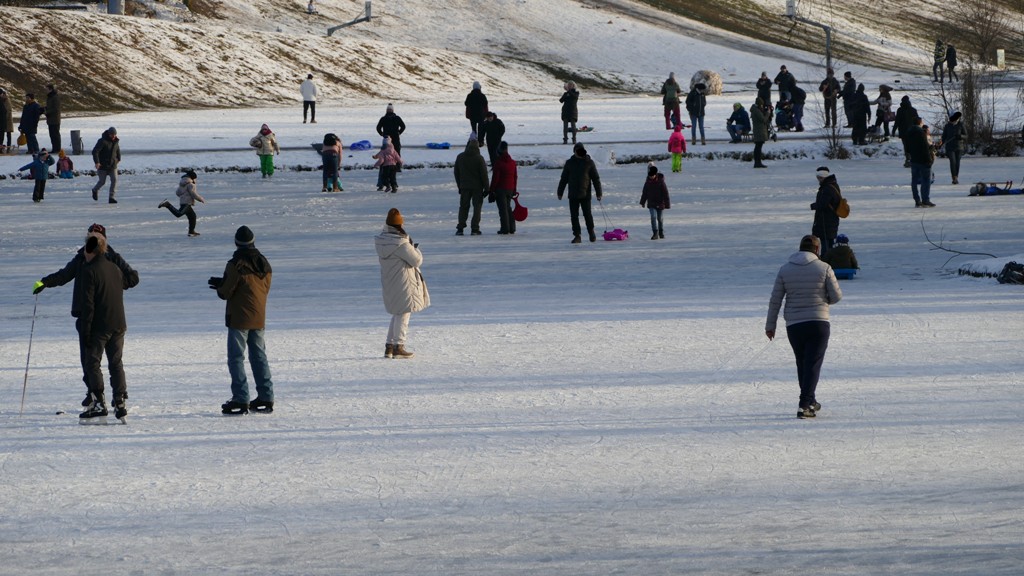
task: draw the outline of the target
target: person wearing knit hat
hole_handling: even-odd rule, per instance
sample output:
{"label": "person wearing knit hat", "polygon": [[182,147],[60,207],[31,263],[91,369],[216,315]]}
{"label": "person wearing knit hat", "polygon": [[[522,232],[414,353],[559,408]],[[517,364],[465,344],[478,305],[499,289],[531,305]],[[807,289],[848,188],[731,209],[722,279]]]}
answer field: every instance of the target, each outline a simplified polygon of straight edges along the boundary
{"label": "person wearing knit hat", "polygon": [[[226,266],[222,277],[212,277],[207,281],[211,289],[215,289],[219,298],[226,301],[225,323],[228,329],[228,352],[227,363],[231,381],[231,399],[222,405],[222,413],[229,415],[247,414],[250,410],[266,413],[272,412],[274,405],[274,389],[265,344],[266,304],[272,281],[272,269],[269,262],[254,245],[255,238],[251,229],[243,225],[236,230],[235,239],[236,250]],[[252,401],[245,370],[245,359],[246,349],[249,354],[249,362],[258,396]]]}
{"label": "person wearing knit hat", "polygon": [[898,108],[895,116],[893,128],[893,136],[899,136],[902,142],[905,160],[904,167],[909,169],[910,165],[910,158],[906,136],[913,126],[918,114],[917,110],[911,105],[911,100],[908,95],[904,95]]}
{"label": "person wearing knit hat", "polygon": [[378,187],[378,191],[397,193],[398,189],[397,180],[397,172],[402,163],[402,159],[395,149],[390,137],[385,136],[383,147],[378,153],[373,156],[376,160],[374,167],[379,168]]}
{"label": "person wearing knit hat", "polygon": [[400,154],[401,150],[401,135],[406,129],[406,125],[400,116],[395,113],[393,104],[389,103],[387,106],[385,115],[380,118],[376,126],[376,130],[379,135],[383,137],[390,137],[396,153]]}
{"label": "person wearing knit hat", "polygon": [[853,250],[849,245],[849,238],[844,234],[839,234],[835,240],[835,244],[821,259],[828,264],[834,269],[859,269],[859,264]]}
{"label": "person wearing knit hat", "polygon": [[675,122],[673,131],[667,143],[667,147],[672,159],[672,173],[682,172],[682,156],[687,150],[687,146],[685,137],[682,131],[682,124],[679,122]]}
{"label": "person wearing knit hat", "polygon": [[420,270],[423,262],[423,256],[416,243],[414,243],[404,229],[404,219],[398,208],[391,208],[388,212],[382,232],[375,237],[375,247],[381,269],[382,294],[385,310],[392,316],[387,335],[384,354],[386,358],[403,359],[413,358],[414,354],[405,349],[409,321],[412,313],[426,309],[430,304],[430,298],[426,283]]}
{"label": "person wearing knit hat", "polygon": [[731,137],[731,143],[741,143],[743,135],[751,133],[751,123],[749,113],[746,111],[741,103],[737,102],[733,104],[733,113],[727,120],[727,129]]}
{"label": "person wearing knit hat", "polygon": [[[483,121],[489,108],[487,98],[483,93],[479,81],[473,82],[473,88],[466,98],[464,103],[465,107],[465,117],[469,120],[471,131],[475,133],[480,134],[479,126]],[[481,139],[478,143],[483,147],[484,143]]]}
{"label": "person wearing knit hat", "polygon": [[768,140],[770,120],[765,102],[761,97],[757,97],[754,105],[750,110],[752,140],[755,144],[753,152],[754,168],[768,168],[763,162],[763,155],[762,150],[764,143]]}
{"label": "person wearing knit hat", "polygon": [[603,195],[600,177],[593,159],[588,155],[583,143],[577,143],[574,147],[574,154],[565,162],[556,193],[560,201],[568,188],[569,205],[573,235],[572,244],[580,244],[582,231],[578,215],[582,210],[590,241],[596,242],[596,235],[591,207],[591,187],[595,190],[597,201],[601,201]]}
{"label": "person wearing knit hat", "polygon": [[121,159],[118,134],[114,127],[109,127],[97,142],[92,151],[92,156],[97,172],[98,182],[92,189],[92,199],[97,202],[99,190],[104,186],[108,177],[110,178],[110,185],[108,193],[108,203],[117,204],[115,197],[118,178],[118,165]]}
{"label": "person wearing knit hat", "polygon": [[257,135],[250,139],[249,145],[255,149],[260,161],[260,167],[262,178],[268,178],[272,176],[274,172],[273,156],[280,153],[280,149],[274,133],[267,124],[263,124]]}
{"label": "person wearing knit hat", "polygon": [[966,147],[967,132],[962,122],[962,114],[958,111],[950,113],[949,120],[943,129],[941,140],[941,145],[945,150],[949,162],[952,184],[958,184],[958,178],[960,167],[960,163]]}
{"label": "person wearing knit hat", "polygon": [[33,201],[37,203],[44,200],[45,188],[49,174],[49,166],[54,165],[54,159],[50,156],[44,147],[35,155],[29,163],[19,168],[18,171],[30,170],[34,182]]}
{"label": "person wearing knit hat", "polygon": [[[33,294],[37,295],[47,288],[62,286],[73,281],[71,309],[71,316],[78,319],[82,313],[83,292],[79,282],[79,273],[85,263],[85,251],[83,246],[68,263],[61,269],[38,280],[33,286]],[[107,243],[103,256],[119,269],[122,279],[122,289],[127,290],[139,284],[139,274]],[[85,360],[85,343],[80,337],[79,344],[83,375],[83,381],[87,388],[87,394],[81,404],[85,408],[93,403],[92,395],[88,392],[89,384],[89,375],[86,369]],[[100,236],[106,240],[107,236],[106,228],[102,224],[94,223],[88,227],[85,242],[93,235]]]}
{"label": "person wearing knit hat", "polygon": [[670,208],[669,192],[664,180],[664,175],[659,172],[657,167],[652,161],[648,166],[648,174],[644,184],[639,202],[641,206],[649,209],[652,231],[651,240],[664,239],[663,218],[663,211]]}
{"label": "person wearing knit hat", "polygon": [[813,418],[822,408],[816,397],[816,390],[823,361],[830,337],[829,307],[841,300],[842,294],[835,274],[830,266],[818,258],[817,251],[821,243],[818,238],[808,234],[801,239],[799,251],[790,255],[789,259],[778,271],[771,294],[765,328],[765,333],[769,340],[774,340],[778,316],[785,300],[784,316],[787,335],[796,359],[798,380],[800,388],[798,418]]}
{"label": "person wearing knit hat", "polygon": [[186,216],[188,221],[188,236],[193,237],[201,235],[196,230],[196,225],[197,217],[193,207],[196,201],[201,203],[205,203],[205,199],[198,194],[196,181],[197,175],[194,170],[188,170],[180,179],[176,194],[179,200],[179,206],[176,210],[166,199],[158,205],[158,208],[167,208],[177,219],[182,216]]}
{"label": "person wearing knit hat", "polygon": [[810,209],[814,210],[814,221],[812,227],[812,234],[821,240],[821,255],[827,253],[838,233],[839,222],[840,218],[837,212],[842,196],[836,177],[824,166],[820,166],[815,173],[819,186],[815,201],[810,205]]}

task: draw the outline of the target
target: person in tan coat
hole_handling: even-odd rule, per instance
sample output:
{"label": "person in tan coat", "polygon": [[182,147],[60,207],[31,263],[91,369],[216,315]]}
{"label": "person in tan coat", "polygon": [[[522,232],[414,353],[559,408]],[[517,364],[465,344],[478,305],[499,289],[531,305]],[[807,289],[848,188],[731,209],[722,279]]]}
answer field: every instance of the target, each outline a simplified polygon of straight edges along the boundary
{"label": "person in tan coat", "polygon": [[[265,348],[264,333],[266,318],[266,304],[272,280],[272,268],[267,260],[254,245],[254,233],[246,226],[241,226],[235,233],[236,252],[226,265],[223,277],[210,277],[209,284],[226,303],[225,323],[228,328],[228,366],[231,377],[232,399],[222,405],[222,413],[233,415],[244,414],[251,410],[268,413],[273,411],[274,396],[270,370]],[[249,352],[249,360],[255,382],[257,399],[250,402],[250,394],[244,364],[246,347]]]}
{"label": "person in tan coat", "polygon": [[380,262],[383,299],[386,311],[393,316],[389,327],[385,349],[385,357],[401,359],[411,358],[415,355],[405,349],[408,325],[411,314],[426,309],[430,304],[430,296],[420,268],[423,262],[423,258],[417,244],[413,243],[403,227],[404,219],[397,208],[391,208],[388,213],[385,225],[381,233],[375,237],[375,247]]}

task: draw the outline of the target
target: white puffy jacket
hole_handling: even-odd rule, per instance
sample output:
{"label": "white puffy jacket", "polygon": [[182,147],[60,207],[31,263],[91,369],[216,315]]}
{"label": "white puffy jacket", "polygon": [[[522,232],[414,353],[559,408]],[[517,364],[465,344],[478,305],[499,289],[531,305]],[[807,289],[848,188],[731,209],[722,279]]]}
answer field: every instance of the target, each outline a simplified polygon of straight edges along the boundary
{"label": "white puffy jacket", "polygon": [[375,236],[375,245],[381,268],[381,279],[385,309],[390,314],[401,314],[421,311],[430,305],[430,296],[425,282],[419,269],[423,261],[422,254],[410,241],[409,237],[390,226],[385,226],[381,234]]}
{"label": "white puffy jacket", "polygon": [[829,321],[829,306],[841,301],[842,295],[837,279],[831,267],[811,252],[801,251],[791,255],[788,262],[781,267],[777,275],[770,300],[765,331],[775,331],[777,319],[784,298],[785,302],[784,316],[787,326],[809,321]]}

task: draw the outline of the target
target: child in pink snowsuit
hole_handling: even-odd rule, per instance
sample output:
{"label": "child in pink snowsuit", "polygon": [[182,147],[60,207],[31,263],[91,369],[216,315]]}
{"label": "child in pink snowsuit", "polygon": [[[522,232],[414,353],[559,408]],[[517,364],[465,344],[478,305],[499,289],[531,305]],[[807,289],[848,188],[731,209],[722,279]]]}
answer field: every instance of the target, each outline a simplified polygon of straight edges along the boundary
{"label": "child in pink snowsuit", "polygon": [[374,167],[380,167],[384,189],[382,191],[396,193],[398,188],[396,177],[398,166],[402,164],[402,159],[395,149],[390,137],[386,137],[384,141],[384,145],[382,149],[378,154],[374,156],[377,160]]}
{"label": "child in pink snowsuit", "polygon": [[685,138],[682,132],[682,128],[681,124],[677,122],[675,124],[673,133],[668,142],[668,150],[672,155],[672,172],[681,172],[681,168],[682,154],[687,151]]}

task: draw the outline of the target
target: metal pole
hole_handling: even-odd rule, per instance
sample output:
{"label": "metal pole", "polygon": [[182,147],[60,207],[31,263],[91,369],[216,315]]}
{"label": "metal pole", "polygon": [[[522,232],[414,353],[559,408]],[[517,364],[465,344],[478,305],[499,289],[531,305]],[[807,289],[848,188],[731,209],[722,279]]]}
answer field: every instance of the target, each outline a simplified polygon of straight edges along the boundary
{"label": "metal pole", "polygon": [[26,396],[28,375],[29,375],[29,368],[32,342],[34,334],[34,327],[38,302],[38,294],[35,294],[35,303],[34,303],[28,350],[25,373],[23,384],[23,392],[21,402],[21,407],[19,413],[19,417],[23,415],[24,405]]}

